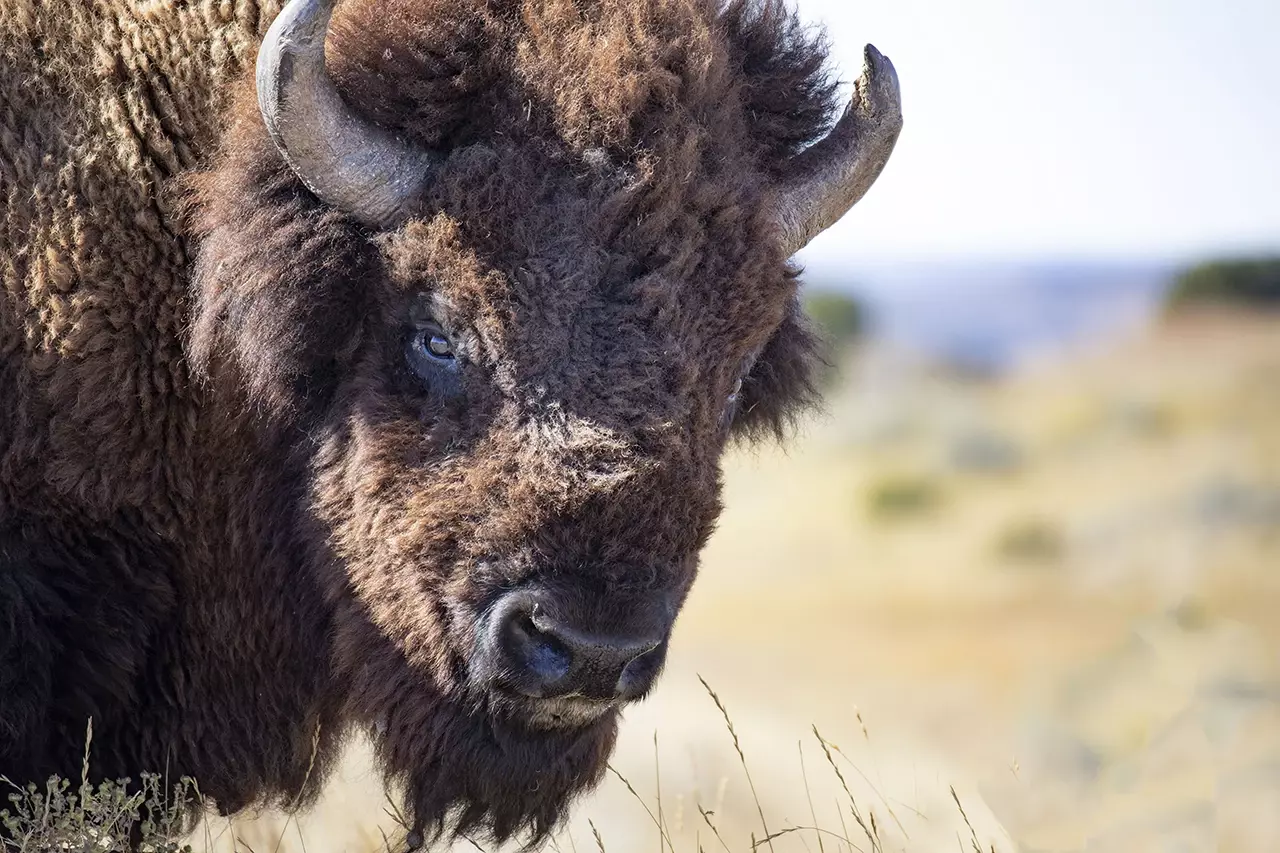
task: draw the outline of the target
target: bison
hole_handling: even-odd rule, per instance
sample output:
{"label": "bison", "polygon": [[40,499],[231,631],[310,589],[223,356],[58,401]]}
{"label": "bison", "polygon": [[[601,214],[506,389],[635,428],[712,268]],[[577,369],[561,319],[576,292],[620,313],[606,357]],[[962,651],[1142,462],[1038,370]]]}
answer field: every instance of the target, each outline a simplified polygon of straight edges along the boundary
{"label": "bison", "polygon": [[75,0],[3,0],[0,25],[0,625],[0,772],[17,781],[78,773],[87,719],[94,723],[90,767],[104,778],[150,770],[193,776],[224,814],[255,804],[306,802],[351,731],[369,731],[387,780],[403,789],[417,834],[542,838],[604,771],[623,707],[651,689],[720,506],[719,459],[728,442],[779,433],[813,399],[817,347],[797,301],[799,273],[788,259],[863,196],[889,158],[901,124],[896,71],[872,46],[849,106],[841,112],[821,38],[775,0],[345,0],[331,17],[333,0]]}

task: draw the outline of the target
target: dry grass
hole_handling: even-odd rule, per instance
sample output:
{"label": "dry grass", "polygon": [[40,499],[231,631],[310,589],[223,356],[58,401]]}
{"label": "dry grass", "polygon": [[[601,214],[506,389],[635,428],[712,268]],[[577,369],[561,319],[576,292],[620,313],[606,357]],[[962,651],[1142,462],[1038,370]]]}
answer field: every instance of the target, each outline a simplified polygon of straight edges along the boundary
{"label": "dry grass", "polygon": [[[131,792],[128,779],[90,785],[87,740],[85,765],[77,793],[69,793],[69,781],[52,778],[43,792],[32,786],[9,797],[14,811],[0,813],[0,819],[9,835],[0,849],[24,853],[45,853],[52,850],[91,853],[110,853],[140,850],[150,853],[191,853],[196,849],[215,849],[224,838],[234,853],[259,853],[266,848],[277,852],[286,844],[291,827],[296,830],[298,850],[307,851],[307,841],[294,813],[285,815],[271,835],[245,835],[229,819],[223,832],[213,835],[214,818],[206,822],[199,833],[183,836],[188,813],[183,803],[202,801],[194,781],[185,779],[168,791],[155,775],[144,775],[141,787]],[[820,826],[810,792],[811,784],[800,749],[800,769],[812,822],[786,825],[772,831],[749,769],[746,755],[728,707],[708,682],[698,678],[720,715],[752,797],[761,830],[740,847],[731,846],[714,821],[716,811],[696,803],[700,816],[721,849],[729,853],[774,849],[774,842],[783,838],[812,839],[822,853],[830,842],[833,852],[884,853],[887,849],[873,808],[859,802],[846,780],[836,755],[852,767],[852,762],[813,727],[812,733],[845,797],[837,809],[851,816],[862,835],[851,837],[842,813],[838,829]],[[609,770],[651,822],[660,853],[704,853],[699,834],[692,845],[679,845],[672,837],[664,817],[657,735],[653,738],[656,799],[652,806],[623,773],[610,765]],[[420,840],[405,842],[406,822],[392,799],[388,799],[386,814],[398,831],[399,843],[382,831],[378,838],[356,848],[356,853],[385,853],[418,847]],[[604,834],[593,819],[587,818],[591,841],[600,853],[609,851]],[[553,850],[577,850],[577,841],[570,830],[549,842]],[[975,845],[980,842],[953,786],[950,793]],[[907,842],[910,838],[883,794],[875,792]],[[486,853],[489,848],[465,836],[459,843]],[[990,840],[978,853],[997,853],[1005,848]],[[635,839],[628,836],[626,848],[634,847]]]}

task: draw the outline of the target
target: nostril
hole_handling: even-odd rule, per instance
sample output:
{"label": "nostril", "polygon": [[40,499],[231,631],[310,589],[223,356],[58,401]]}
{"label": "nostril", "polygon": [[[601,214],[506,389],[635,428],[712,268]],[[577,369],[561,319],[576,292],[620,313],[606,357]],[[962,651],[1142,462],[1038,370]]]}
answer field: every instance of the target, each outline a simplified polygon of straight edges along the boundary
{"label": "nostril", "polygon": [[584,633],[564,625],[546,625],[543,632],[552,634],[565,645],[572,658],[571,673],[558,687],[594,700],[610,700],[638,696],[646,690],[656,671],[655,661],[660,661],[661,655],[656,651],[661,644],[661,640]]}
{"label": "nostril", "polygon": [[508,622],[503,643],[507,655],[516,666],[524,672],[535,677],[541,686],[545,687],[561,680],[571,671],[574,653],[552,633],[539,628],[529,613],[516,613]]}
{"label": "nostril", "polygon": [[652,685],[657,674],[662,665],[664,656],[660,648],[661,643],[655,643],[628,662],[623,668],[617,684],[617,695],[626,698],[633,698],[644,694]]}

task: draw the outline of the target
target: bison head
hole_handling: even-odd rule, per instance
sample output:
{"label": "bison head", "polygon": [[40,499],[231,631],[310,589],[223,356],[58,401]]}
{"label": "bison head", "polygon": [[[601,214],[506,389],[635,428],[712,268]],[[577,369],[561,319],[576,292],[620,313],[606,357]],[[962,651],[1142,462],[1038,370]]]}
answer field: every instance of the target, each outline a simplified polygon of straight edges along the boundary
{"label": "bison head", "polygon": [[345,717],[373,728],[387,772],[407,785],[418,826],[545,834],[573,794],[599,780],[622,706],[648,692],[662,666],[669,636],[720,508],[719,456],[733,436],[772,433],[811,398],[812,341],[796,304],[797,276],[786,260],[863,195],[887,160],[901,124],[894,68],[871,47],[852,104],[829,134],[834,88],[823,74],[824,51],[774,2],[524,0],[348,0],[329,34],[331,0],[292,0],[269,31],[214,168],[197,180],[194,197],[199,244],[192,352],[228,405],[256,410],[255,428],[277,436],[262,464],[278,468],[297,507],[301,572],[323,587],[333,615],[331,662]]}

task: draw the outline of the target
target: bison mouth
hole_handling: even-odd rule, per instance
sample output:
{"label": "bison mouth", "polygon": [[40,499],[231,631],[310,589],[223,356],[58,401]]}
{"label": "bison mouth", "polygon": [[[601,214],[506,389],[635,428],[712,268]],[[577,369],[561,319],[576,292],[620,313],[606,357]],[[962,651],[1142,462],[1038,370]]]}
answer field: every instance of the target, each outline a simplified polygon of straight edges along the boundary
{"label": "bison mouth", "polygon": [[594,700],[579,696],[550,697],[533,699],[502,685],[493,685],[489,690],[491,708],[500,716],[517,719],[535,731],[572,730],[587,727],[621,708],[622,702]]}

